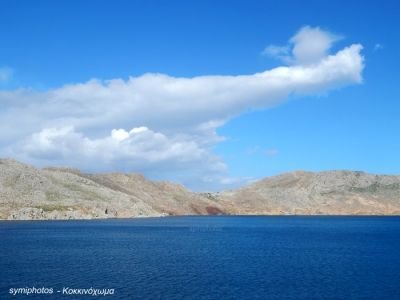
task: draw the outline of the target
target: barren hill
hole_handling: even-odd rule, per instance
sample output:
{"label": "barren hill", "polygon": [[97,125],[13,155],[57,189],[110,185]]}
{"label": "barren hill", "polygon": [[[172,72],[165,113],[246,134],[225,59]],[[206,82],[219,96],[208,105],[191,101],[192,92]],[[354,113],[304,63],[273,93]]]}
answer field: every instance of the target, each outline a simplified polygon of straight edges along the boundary
{"label": "barren hill", "polygon": [[78,169],[52,168],[39,169],[13,160],[3,159],[0,163],[0,219],[59,219],[124,218],[146,216],[185,215],[191,215],[215,213],[222,213],[221,208],[214,202],[200,195],[190,192],[181,185],[165,182],[152,182],[137,174],[125,174],[115,173],[91,175],[81,173]]}
{"label": "barren hill", "polygon": [[328,171],[315,173],[301,171],[297,171],[264,179],[241,189],[221,193],[219,197],[228,205],[234,208],[236,214],[269,214],[336,215],[386,215],[400,214],[400,176],[375,175],[362,172],[344,171]]}

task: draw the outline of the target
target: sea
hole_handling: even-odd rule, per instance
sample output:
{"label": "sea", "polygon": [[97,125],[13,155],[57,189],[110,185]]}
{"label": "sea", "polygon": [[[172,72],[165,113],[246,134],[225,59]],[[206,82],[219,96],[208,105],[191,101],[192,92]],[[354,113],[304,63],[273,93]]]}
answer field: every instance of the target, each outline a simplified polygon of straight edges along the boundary
{"label": "sea", "polygon": [[286,216],[190,216],[178,217],[96,220],[42,221],[0,221],[0,299],[242,299],[400,299],[400,217]]}

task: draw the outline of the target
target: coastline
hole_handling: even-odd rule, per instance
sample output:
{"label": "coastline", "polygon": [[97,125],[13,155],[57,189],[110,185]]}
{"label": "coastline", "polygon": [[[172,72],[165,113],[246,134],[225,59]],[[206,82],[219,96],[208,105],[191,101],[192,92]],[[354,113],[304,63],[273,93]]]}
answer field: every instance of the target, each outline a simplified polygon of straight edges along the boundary
{"label": "coastline", "polygon": [[65,219],[60,218],[58,219],[0,219],[0,222],[19,222],[24,221],[28,222],[57,221],[119,221],[140,220],[145,219],[150,219],[189,218],[193,218],[234,217],[248,217],[252,218],[263,217],[309,217],[311,218],[318,217],[324,218],[325,217],[329,218],[334,217],[342,217],[346,218],[357,217],[363,218],[364,217],[400,217],[400,214],[221,214],[219,215],[171,215],[149,216],[122,217],[120,218],[116,217],[104,218],[81,218],[71,219],[73,218]]}

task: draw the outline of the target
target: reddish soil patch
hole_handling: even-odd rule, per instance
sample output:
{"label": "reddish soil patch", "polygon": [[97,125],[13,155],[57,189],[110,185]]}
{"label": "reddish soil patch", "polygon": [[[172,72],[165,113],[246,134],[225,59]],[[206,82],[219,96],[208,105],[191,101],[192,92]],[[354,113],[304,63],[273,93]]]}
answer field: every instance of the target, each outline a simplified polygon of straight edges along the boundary
{"label": "reddish soil patch", "polygon": [[223,214],[223,210],[222,212],[219,208],[211,206],[207,206],[206,209],[207,213],[210,215],[219,215]]}

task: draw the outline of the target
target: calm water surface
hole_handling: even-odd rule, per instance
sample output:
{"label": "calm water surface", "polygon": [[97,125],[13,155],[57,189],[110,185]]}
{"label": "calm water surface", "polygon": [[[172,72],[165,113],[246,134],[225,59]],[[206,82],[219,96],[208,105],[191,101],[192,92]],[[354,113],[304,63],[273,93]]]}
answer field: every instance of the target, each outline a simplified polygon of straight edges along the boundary
{"label": "calm water surface", "polygon": [[[0,222],[0,299],[94,299],[92,296],[70,296],[55,293],[64,287],[77,288],[115,288],[114,296],[101,297],[107,299],[400,299],[400,217],[170,217],[127,220],[84,221],[42,221]],[[32,287],[51,287],[55,290],[53,296],[10,296],[9,288]]]}

